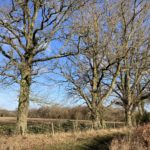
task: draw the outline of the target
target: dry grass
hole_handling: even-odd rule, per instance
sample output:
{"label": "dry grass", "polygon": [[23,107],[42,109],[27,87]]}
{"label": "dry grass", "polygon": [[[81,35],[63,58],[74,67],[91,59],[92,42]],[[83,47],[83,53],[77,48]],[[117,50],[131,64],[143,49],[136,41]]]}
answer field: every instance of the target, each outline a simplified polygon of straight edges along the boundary
{"label": "dry grass", "polygon": [[130,130],[126,128],[114,129],[103,129],[95,131],[96,130],[92,130],[81,132],[75,132],[59,133],[54,134],[56,135],[48,134],[28,134],[24,137],[18,136],[12,135],[14,136],[1,136],[0,139],[0,150],[149,150],[150,148],[150,124]]}
{"label": "dry grass", "polygon": [[[128,132],[129,131],[125,128],[121,129],[98,130],[96,131],[93,130],[84,132],[66,133],[57,133],[54,135],[53,136],[49,134],[46,135],[42,134],[36,134],[38,135],[33,134],[29,134],[23,137],[19,136],[6,136],[0,137],[0,150],[72,150],[89,149],[93,150],[91,146],[97,145],[96,140],[99,139],[98,144],[105,141],[110,140],[116,136],[121,135]],[[98,149],[101,150],[100,148],[100,144],[99,147],[97,144]],[[105,144],[107,143],[102,143]]]}
{"label": "dry grass", "polygon": [[129,136],[127,136],[122,139],[114,139],[111,144],[110,149],[111,150],[150,150],[150,124],[148,124],[137,128],[132,131]]}

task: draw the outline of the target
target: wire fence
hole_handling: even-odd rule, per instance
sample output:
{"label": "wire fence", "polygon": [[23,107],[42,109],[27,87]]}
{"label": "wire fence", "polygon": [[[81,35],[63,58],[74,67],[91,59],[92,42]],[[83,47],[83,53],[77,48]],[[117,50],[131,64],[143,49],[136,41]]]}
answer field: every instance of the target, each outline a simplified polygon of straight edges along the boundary
{"label": "wire fence", "polygon": [[[84,131],[94,129],[92,121],[88,120],[77,120],[59,119],[52,119],[34,118],[29,118],[28,121],[28,132],[31,133],[36,133],[34,134],[43,133],[47,133],[54,134],[58,132],[69,132]],[[10,118],[6,117],[4,118],[0,118],[0,134],[10,134],[14,133],[15,129],[16,118]],[[123,122],[117,122],[109,121],[105,121],[105,125],[104,128],[120,128],[125,126],[125,123]]]}

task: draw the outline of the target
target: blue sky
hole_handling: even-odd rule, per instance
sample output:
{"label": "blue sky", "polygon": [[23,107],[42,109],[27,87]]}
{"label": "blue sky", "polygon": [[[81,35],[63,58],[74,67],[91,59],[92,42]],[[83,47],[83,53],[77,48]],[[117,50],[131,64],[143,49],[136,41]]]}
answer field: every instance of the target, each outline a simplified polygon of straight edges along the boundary
{"label": "blue sky", "polygon": [[17,105],[16,96],[14,93],[7,90],[3,91],[5,90],[0,90],[0,109],[7,109],[12,110],[16,109]]}
{"label": "blue sky", "polygon": [[[42,99],[43,99],[43,101],[49,102],[51,104],[57,103],[61,103],[63,105],[69,105],[69,103],[66,98],[66,93],[62,87],[54,86],[51,85],[51,86],[37,85],[39,86],[33,84],[31,92],[32,97],[36,97]],[[18,102],[18,97],[19,93],[18,89],[16,85],[10,87],[6,87],[1,85],[0,88],[0,109],[4,109],[13,110],[17,109]],[[30,108],[38,108],[39,106],[38,104],[30,102]],[[41,82],[45,80],[41,78]]]}

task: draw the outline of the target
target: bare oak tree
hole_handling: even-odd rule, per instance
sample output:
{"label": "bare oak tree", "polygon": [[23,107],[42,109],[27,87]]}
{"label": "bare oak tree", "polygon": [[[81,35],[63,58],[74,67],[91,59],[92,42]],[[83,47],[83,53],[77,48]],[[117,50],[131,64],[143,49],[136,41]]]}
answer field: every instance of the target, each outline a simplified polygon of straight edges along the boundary
{"label": "bare oak tree", "polygon": [[125,44],[130,46],[130,50],[127,55],[125,59],[122,62],[122,66],[120,72],[120,74],[117,80],[117,85],[114,91],[117,96],[118,100],[116,103],[117,104],[123,107],[125,111],[125,117],[126,123],[129,127],[133,125],[132,117],[134,112],[138,105],[140,110],[141,114],[143,113],[143,107],[141,107],[141,105],[145,99],[146,100],[150,96],[150,92],[146,89],[150,86],[149,70],[150,65],[149,38],[149,33],[150,27],[148,23],[148,16],[149,12],[150,4],[143,0],[141,1],[134,0],[133,2],[128,2],[122,1],[120,4],[120,16],[121,20],[120,21],[121,27],[124,32],[123,33],[122,46]]}
{"label": "bare oak tree", "polygon": [[[126,56],[130,48],[128,46],[128,49],[126,45],[122,46],[119,42],[120,38],[122,38],[122,31],[120,31],[118,25],[120,20],[118,18],[118,14],[116,10],[116,5],[111,6],[111,4],[105,3],[96,3],[98,4],[93,4],[85,6],[81,11],[79,16],[74,18],[74,24],[72,29],[75,34],[80,37],[79,42],[80,55],[68,58],[68,61],[65,61],[64,64],[61,64],[60,71],[61,75],[67,80],[68,84],[67,91],[68,89],[69,94],[76,96],[80,99],[84,100],[88,107],[91,113],[91,119],[93,120],[93,124],[95,128],[104,127],[104,120],[103,116],[104,112],[104,107],[103,102],[108,98],[112,91],[115,86],[115,83],[120,71],[121,66],[121,62]],[[105,84],[109,84],[109,88],[107,85]],[[126,50],[124,48],[126,46]]]}
{"label": "bare oak tree", "polygon": [[52,60],[54,59],[76,54],[78,52],[73,50],[68,51],[58,50],[52,51],[49,46],[52,41],[59,37],[61,28],[66,25],[64,24],[73,11],[84,5],[85,1],[73,0],[15,0],[11,0],[11,4],[6,8],[0,8],[0,53],[1,51],[0,58],[3,62],[1,68],[1,76],[7,76],[7,78],[12,79],[20,85],[19,103],[18,107],[17,122],[17,130],[19,134],[24,134],[27,129],[27,119],[29,103],[29,99],[30,89],[32,81],[32,77],[38,74],[38,70],[36,69],[39,63]]}

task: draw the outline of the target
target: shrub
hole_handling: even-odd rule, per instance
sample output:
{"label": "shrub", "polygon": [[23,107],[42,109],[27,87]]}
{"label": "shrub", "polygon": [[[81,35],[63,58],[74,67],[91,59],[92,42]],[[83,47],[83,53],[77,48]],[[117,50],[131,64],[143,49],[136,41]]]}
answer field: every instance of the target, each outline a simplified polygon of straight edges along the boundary
{"label": "shrub", "polygon": [[144,124],[150,122],[150,114],[149,113],[145,111],[143,115],[138,114],[140,113],[136,114],[135,119],[136,117],[136,123],[139,124]]}
{"label": "shrub", "polygon": [[0,125],[0,134],[5,135],[12,135],[13,134],[15,130],[15,126],[13,124],[9,124],[7,125]]}
{"label": "shrub", "polygon": [[65,132],[72,130],[73,130],[73,122],[69,120],[66,122],[65,121],[62,125],[62,129],[63,128]]}

